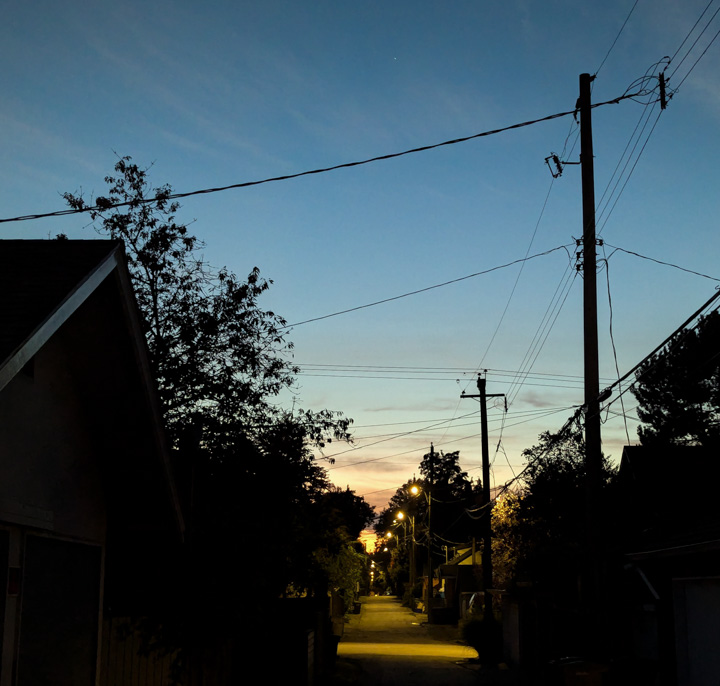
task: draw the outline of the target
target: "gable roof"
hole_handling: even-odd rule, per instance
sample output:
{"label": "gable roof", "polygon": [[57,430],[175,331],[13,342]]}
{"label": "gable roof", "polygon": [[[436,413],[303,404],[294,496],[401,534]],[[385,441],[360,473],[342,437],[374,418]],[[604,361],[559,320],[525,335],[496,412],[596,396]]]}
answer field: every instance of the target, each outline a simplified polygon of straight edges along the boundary
{"label": "gable roof", "polygon": [[[0,240],[0,393],[51,338],[72,324],[77,330],[73,343],[79,359],[75,361],[72,371],[83,393],[93,427],[108,463],[109,483],[117,484],[114,489],[130,488],[145,504],[137,512],[135,520],[138,527],[149,514],[167,520],[169,503],[174,527],[182,535],[184,524],[162,426],[162,419],[136,303],[127,268],[123,243],[117,240]],[[110,447],[105,436],[111,433],[123,436],[117,448]],[[130,448],[134,441],[145,446],[141,452]],[[163,499],[158,489],[169,497]]]}
{"label": "gable roof", "polygon": [[0,245],[0,390],[11,379],[97,286],[119,263],[123,244],[118,240],[73,241],[67,240],[3,240]]}

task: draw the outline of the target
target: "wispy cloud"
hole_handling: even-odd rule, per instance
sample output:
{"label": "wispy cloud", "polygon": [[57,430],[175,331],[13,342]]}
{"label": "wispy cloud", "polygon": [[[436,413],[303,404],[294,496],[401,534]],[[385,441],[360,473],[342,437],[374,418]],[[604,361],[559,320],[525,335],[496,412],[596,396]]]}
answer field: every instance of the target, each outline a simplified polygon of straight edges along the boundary
{"label": "wispy cloud", "polygon": [[[178,145],[202,154],[230,154],[229,148],[248,157],[285,167],[289,162],[267,153],[265,148],[249,135],[241,133],[245,113],[239,110],[233,118],[232,104],[242,100],[243,83],[236,84],[232,87],[226,75],[191,66],[193,62],[176,60],[168,52],[152,46],[152,40],[136,50],[124,50],[100,36],[90,36],[87,40],[93,51],[124,84],[154,106],[158,112],[157,121],[163,121],[163,126],[147,122],[148,130],[158,130],[168,139],[173,139]],[[188,98],[186,88],[206,94],[204,99]],[[178,122],[175,131],[166,122]],[[249,101],[251,94],[246,92],[244,101]],[[258,93],[252,93],[254,99]]]}
{"label": "wispy cloud", "polygon": [[[14,164],[13,175],[21,171],[32,181],[36,183],[42,188],[63,188],[74,180],[58,176],[49,171],[57,162],[90,172],[94,176],[100,175],[102,171],[101,166],[94,161],[93,151],[88,147],[78,144],[74,138],[66,136],[47,125],[32,123],[29,115],[24,118],[10,114],[6,111],[0,111],[0,128],[3,132],[5,152],[9,152],[8,148],[15,147],[23,151],[16,157],[26,161]],[[33,159],[39,160],[35,165],[28,161]]]}
{"label": "wispy cloud", "polygon": [[457,404],[451,400],[447,400],[435,398],[422,402],[417,402],[400,405],[371,406],[363,408],[363,412],[380,412],[384,413],[391,412],[412,412],[425,413],[425,417],[430,412],[444,412],[453,411]]}

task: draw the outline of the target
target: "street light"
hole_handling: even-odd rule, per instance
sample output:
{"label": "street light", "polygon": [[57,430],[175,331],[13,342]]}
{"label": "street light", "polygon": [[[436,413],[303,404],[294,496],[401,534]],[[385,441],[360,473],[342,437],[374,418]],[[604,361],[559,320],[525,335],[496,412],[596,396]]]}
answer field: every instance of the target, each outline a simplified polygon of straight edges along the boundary
{"label": "street light", "polygon": [[[415,560],[416,556],[415,522],[415,516],[410,514],[411,528],[411,539],[412,543],[411,548],[410,573],[410,588],[414,590],[416,571],[416,564]],[[417,486],[413,485],[410,489],[410,492],[416,495],[420,490]],[[406,517],[404,512],[400,511],[397,514],[397,518],[401,520]]]}
{"label": "street light", "polygon": [[432,493],[433,483],[433,474],[432,467],[435,453],[433,445],[431,443],[430,462],[431,468],[429,480],[423,481],[423,488],[414,483],[408,488],[409,493],[413,495],[424,494],[427,504],[427,579],[425,599],[428,623],[432,623],[432,614],[431,610],[432,598],[432,563],[431,540]]}
{"label": "street light", "polygon": [[[416,580],[416,548],[415,523],[415,516],[412,514],[412,543],[411,566],[411,583],[413,588]],[[423,493],[428,503],[428,547],[429,545],[430,534],[429,525],[429,513],[430,501],[427,494],[423,490],[419,484],[414,483],[407,489],[410,496],[417,496]]]}

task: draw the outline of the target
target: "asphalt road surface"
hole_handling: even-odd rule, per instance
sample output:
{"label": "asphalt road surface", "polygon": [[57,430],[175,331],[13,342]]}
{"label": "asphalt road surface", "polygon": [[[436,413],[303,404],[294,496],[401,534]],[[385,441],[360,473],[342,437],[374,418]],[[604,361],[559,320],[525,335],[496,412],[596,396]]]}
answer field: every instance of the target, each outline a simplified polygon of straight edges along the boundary
{"label": "asphalt road surface", "polygon": [[361,614],[351,615],[338,649],[336,684],[356,684],[360,686],[413,686],[438,685],[459,686],[503,682],[494,680],[487,680],[477,664],[470,662],[478,653],[459,642],[457,627],[434,626],[425,624],[426,617],[401,606],[400,601],[394,597],[373,596],[362,598]]}

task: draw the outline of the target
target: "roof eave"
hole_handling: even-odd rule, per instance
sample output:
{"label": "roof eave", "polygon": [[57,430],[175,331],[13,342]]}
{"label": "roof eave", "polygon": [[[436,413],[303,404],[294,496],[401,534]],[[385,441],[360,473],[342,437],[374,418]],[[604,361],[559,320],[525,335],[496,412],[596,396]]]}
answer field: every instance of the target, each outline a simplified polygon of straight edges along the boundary
{"label": "roof eave", "polygon": [[184,519],[169,457],[169,451],[163,428],[162,416],[154,378],[151,370],[146,343],[140,323],[140,317],[126,265],[123,244],[119,242],[108,253],[68,294],[60,303],[6,359],[0,366],[0,392],[9,383],[103,282],[115,272],[127,319],[127,323],[146,395],[147,406],[151,416],[154,436],[158,454],[161,460],[180,538],[184,538],[185,526]]}
{"label": "roof eave", "polygon": [[108,254],[66,297],[8,357],[0,366],[0,392],[45,344],[111,273],[119,265],[120,243],[108,253]]}

